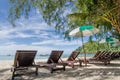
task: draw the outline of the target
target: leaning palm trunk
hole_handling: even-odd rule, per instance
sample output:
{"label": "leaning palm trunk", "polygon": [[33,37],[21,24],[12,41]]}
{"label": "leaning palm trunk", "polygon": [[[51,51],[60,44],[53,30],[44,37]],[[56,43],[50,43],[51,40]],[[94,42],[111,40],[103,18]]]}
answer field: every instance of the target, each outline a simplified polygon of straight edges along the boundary
{"label": "leaning palm trunk", "polygon": [[[120,9],[120,6],[118,4],[118,6],[103,16],[101,17],[108,22],[110,22],[114,29],[120,34],[120,11],[119,13]],[[120,4],[120,3],[119,2],[119,4]]]}
{"label": "leaning palm trunk", "polygon": [[119,33],[120,33],[120,25],[119,14],[114,15],[110,14],[109,13],[110,18],[109,18],[111,22],[111,24],[115,30]]}
{"label": "leaning palm trunk", "polygon": [[114,29],[120,34],[120,0],[113,0],[115,4],[115,7],[103,15],[102,18],[108,22],[110,22]]}
{"label": "leaning palm trunk", "polygon": [[115,10],[116,13],[112,16],[114,17],[110,17],[114,19],[112,19],[112,23],[111,23],[113,26],[118,32],[120,35],[120,0],[116,0],[116,3],[118,3],[117,6],[116,10],[115,8],[116,12]]}

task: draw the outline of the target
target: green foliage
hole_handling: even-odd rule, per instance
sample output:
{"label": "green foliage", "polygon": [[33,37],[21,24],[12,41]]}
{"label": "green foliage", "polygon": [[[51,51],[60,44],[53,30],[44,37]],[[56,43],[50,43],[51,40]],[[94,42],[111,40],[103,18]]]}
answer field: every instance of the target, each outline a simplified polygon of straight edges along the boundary
{"label": "green foliage", "polygon": [[59,30],[63,28],[63,27],[61,26],[66,24],[66,20],[64,16],[64,12],[67,7],[67,4],[66,3],[70,0],[10,0],[10,4],[11,6],[9,12],[9,16],[8,16],[10,20],[14,25],[15,23],[14,21],[17,19],[21,18],[23,16],[26,18],[28,18],[30,13],[30,11],[38,9],[39,10],[41,15],[42,15],[44,20],[46,20],[44,21],[50,25],[53,24],[55,24],[57,30],[58,28]]}
{"label": "green foliage", "polygon": [[26,19],[27,18],[29,17],[29,13],[33,8],[34,10],[34,6],[32,5],[36,2],[33,0],[10,0],[10,4],[9,15],[8,17],[10,22],[14,25],[14,21],[17,19],[22,18],[20,17],[24,15]]}
{"label": "green foliage", "polygon": [[[115,27],[112,25],[114,25],[113,23],[117,24],[118,26],[120,23],[120,13],[119,9],[120,1],[118,0],[8,0],[10,1],[10,5],[9,16],[8,16],[10,21],[14,26],[15,22],[15,20],[20,18],[24,16],[25,18],[29,18],[29,15],[30,11],[35,10],[39,10],[41,15],[42,15],[45,22],[49,24],[49,25],[54,24],[56,29],[56,30],[61,31],[64,33],[62,34],[66,36],[64,37],[70,39],[69,35],[68,34],[71,30],[81,25],[88,25],[86,24],[92,25],[100,29],[101,31],[102,32],[96,35],[97,36],[102,37],[107,35],[109,36],[113,35],[112,36],[116,35],[115,36],[119,37],[119,35],[113,34],[117,31],[119,31],[119,26]],[[112,21],[111,19],[112,16]],[[113,20],[114,19],[116,20]]]}
{"label": "green foliage", "polygon": [[[116,51],[120,51],[120,46],[118,47],[114,47],[107,44],[109,43],[105,43],[99,44],[98,42],[94,41],[90,42],[88,42],[84,44],[84,48],[87,54],[88,53],[94,53],[99,50],[103,51],[104,50]],[[82,45],[81,47],[77,48],[76,50],[81,52],[82,54],[84,52],[83,49]]]}

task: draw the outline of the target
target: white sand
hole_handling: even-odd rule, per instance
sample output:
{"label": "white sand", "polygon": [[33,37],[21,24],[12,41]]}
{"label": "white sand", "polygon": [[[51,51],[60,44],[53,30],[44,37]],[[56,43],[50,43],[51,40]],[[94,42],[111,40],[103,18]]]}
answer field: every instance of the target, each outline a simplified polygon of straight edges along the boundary
{"label": "white sand", "polygon": [[[39,72],[38,76],[36,76],[33,74],[29,74],[29,75],[27,74],[23,76],[16,77],[15,80],[120,80],[120,60],[115,60],[117,61],[111,61],[111,64],[110,64],[106,66],[103,63],[99,64],[89,64],[86,66],[84,66],[84,63],[82,67],[77,66],[73,69],[69,67],[66,68],[66,71],[57,71],[52,74],[51,74],[49,70],[43,68],[39,68]],[[0,80],[11,80],[12,72],[10,70],[12,66],[13,62],[12,60],[5,60],[7,61],[3,60],[5,61],[0,61]],[[36,60],[36,62],[41,61],[47,61],[45,60]]]}

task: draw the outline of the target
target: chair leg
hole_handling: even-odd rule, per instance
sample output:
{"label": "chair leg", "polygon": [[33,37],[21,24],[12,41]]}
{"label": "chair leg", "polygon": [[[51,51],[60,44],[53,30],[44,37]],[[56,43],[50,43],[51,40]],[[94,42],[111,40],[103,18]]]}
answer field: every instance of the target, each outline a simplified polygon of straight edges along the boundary
{"label": "chair leg", "polygon": [[107,65],[107,61],[106,62],[105,60],[104,65]]}
{"label": "chair leg", "polygon": [[81,68],[82,64],[82,61],[79,60],[79,65]]}
{"label": "chair leg", "polygon": [[15,72],[15,68],[11,71],[13,71],[12,76],[12,80],[14,80]]}
{"label": "chair leg", "polygon": [[64,65],[63,64],[63,69],[65,72],[66,68],[65,70],[66,66]]}
{"label": "chair leg", "polygon": [[38,74],[38,67],[36,67],[36,72],[35,70],[36,77]]}
{"label": "chair leg", "polygon": [[13,72],[13,68],[11,68],[11,72]]}
{"label": "chair leg", "polygon": [[72,65],[72,68],[74,68],[74,63],[70,64]]}
{"label": "chair leg", "polygon": [[110,64],[110,61],[107,63]]}
{"label": "chair leg", "polygon": [[52,74],[54,70],[53,69],[52,67],[50,71]]}

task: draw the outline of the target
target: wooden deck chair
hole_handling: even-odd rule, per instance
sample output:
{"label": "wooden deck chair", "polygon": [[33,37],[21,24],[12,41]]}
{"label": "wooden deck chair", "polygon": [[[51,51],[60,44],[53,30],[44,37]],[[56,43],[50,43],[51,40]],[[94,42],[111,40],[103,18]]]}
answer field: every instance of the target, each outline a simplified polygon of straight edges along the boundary
{"label": "wooden deck chair", "polygon": [[96,57],[92,58],[89,59],[89,63],[91,63],[102,62],[106,65],[110,63],[110,59],[107,57],[105,56],[108,56],[110,53],[110,51],[101,51]]}
{"label": "wooden deck chair", "polygon": [[34,59],[37,52],[36,50],[17,50],[15,55],[13,68],[10,70],[13,72],[12,75],[12,80],[14,80],[14,77],[20,74],[16,74],[16,71],[21,70],[28,69],[30,67],[35,67],[36,71],[35,69],[35,74],[38,75],[38,66],[35,64]]}
{"label": "wooden deck chair", "polygon": [[93,57],[88,59],[88,61],[93,60],[98,60],[104,53],[105,55],[105,51],[97,51]]}
{"label": "wooden deck chair", "polygon": [[96,58],[101,52],[102,51],[97,51],[93,57],[94,58]]}
{"label": "wooden deck chair", "polygon": [[67,65],[72,67],[73,69],[75,65],[76,62],[77,64],[79,61],[79,66],[82,66],[82,59],[81,61],[78,57],[78,55],[81,53],[77,51],[73,51],[70,55],[66,61],[63,61],[61,58],[61,62],[68,64]]}
{"label": "wooden deck chair", "polygon": [[88,61],[91,60],[97,59],[99,55],[100,56],[103,52],[101,51],[97,51],[93,57],[88,59]]}
{"label": "wooden deck chair", "polygon": [[105,65],[110,64],[111,58],[109,58],[109,57],[111,53],[111,51],[106,51],[104,54],[99,57],[98,61],[104,62]]}
{"label": "wooden deck chair", "polygon": [[114,59],[119,59],[120,57],[120,52],[117,51],[115,55],[114,54]]}
{"label": "wooden deck chair", "polygon": [[[58,62],[60,58],[63,53],[63,51],[59,50],[52,50],[50,55],[47,61],[48,62],[39,62],[37,63],[39,66],[50,70],[51,73],[53,73],[53,71],[60,70],[65,70],[65,68],[66,64],[64,63],[60,63]],[[58,66],[59,66],[59,67],[58,68]]]}
{"label": "wooden deck chair", "polygon": [[116,51],[118,52],[113,52],[108,56],[111,60],[118,59],[120,58],[120,52]]}
{"label": "wooden deck chair", "polygon": [[106,64],[110,64],[110,61],[117,59],[119,59],[120,57],[120,55],[118,51],[117,52],[113,52],[109,51],[107,55],[106,53],[106,56],[102,59],[100,60],[106,60]]}
{"label": "wooden deck chair", "polygon": [[100,55],[98,60],[101,59],[106,59],[108,55],[109,56],[111,52],[112,51],[106,51],[101,55]]}

